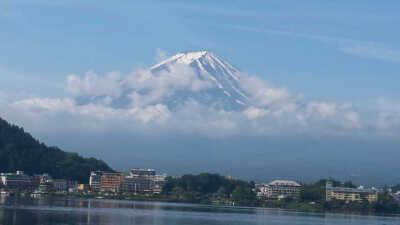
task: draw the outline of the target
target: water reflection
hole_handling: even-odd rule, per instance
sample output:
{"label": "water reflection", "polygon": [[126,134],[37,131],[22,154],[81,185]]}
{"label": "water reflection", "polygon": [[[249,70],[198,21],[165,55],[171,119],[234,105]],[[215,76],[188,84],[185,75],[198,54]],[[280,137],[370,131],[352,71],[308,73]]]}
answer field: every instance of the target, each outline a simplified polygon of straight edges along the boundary
{"label": "water reflection", "polygon": [[200,225],[233,225],[237,224],[264,225],[277,224],[281,225],[292,224],[317,225],[350,224],[355,225],[380,225],[384,224],[389,225],[400,224],[399,218],[393,217],[359,216],[355,215],[321,214],[291,212],[280,210],[246,208],[214,207],[201,205],[166,203],[138,202],[132,201],[102,200],[49,199],[22,199],[10,198],[0,198],[0,224],[5,225],[59,225],[63,224],[74,225],[114,225],[118,224],[125,225],[131,224],[140,225],[177,225],[181,224]]}

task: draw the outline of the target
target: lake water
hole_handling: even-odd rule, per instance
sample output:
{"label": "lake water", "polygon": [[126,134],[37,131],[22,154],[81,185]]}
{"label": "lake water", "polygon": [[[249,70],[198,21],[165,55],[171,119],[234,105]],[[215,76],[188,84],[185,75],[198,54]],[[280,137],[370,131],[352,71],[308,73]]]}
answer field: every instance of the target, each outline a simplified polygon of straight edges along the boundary
{"label": "lake water", "polygon": [[372,216],[329,214],[302,213],[271,209],[249,208],[216,207],[200,205],[167,203],[142,202],[134,201],[100,200],[79,200],[57,199],[49,200],[43,199],[35,200],[31,200],[11,198],[0,198],[0,225],[90,225],[136,225],[293,225],[344,225],[348,224],[357,225],[400,225],[400,217]]}

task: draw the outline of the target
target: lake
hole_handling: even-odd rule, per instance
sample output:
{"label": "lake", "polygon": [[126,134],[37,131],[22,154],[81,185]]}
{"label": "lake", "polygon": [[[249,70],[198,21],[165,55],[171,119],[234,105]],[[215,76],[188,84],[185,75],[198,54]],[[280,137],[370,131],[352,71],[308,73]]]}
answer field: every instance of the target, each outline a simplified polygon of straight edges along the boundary
{"label": "lake", "polygon": [[136,225],[293,225],[344,225],[348,224],[357,225],[400,225],[400,217],[332,214],[302,213],[273,209],[247,208],[221,207],[189,204],[147,202],[134,201],[102,200],[62,199],[41,199],[31,200],[10,197],[6,198],[2,197],[0,200],[0,225],[90,225]]}

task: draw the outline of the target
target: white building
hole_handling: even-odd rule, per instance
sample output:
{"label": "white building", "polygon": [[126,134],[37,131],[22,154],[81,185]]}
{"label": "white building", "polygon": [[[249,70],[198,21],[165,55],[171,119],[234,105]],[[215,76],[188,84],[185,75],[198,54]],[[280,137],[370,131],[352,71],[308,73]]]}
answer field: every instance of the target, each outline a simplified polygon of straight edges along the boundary
{"label": "white building", "polygon": [[89,182],[89,184],[91,191],[95,192],[99,192],[101,188],[101,177],[103,173],[102,171],[92,171],[90,175]]}
{"label": "white building", "polygon": [[298,182],[285,180],[275,180],[267,184],[257,184],[256,187],[257,196],[260,198],[267,199],[281,199],[289,197],[297,198],[299,194],[301,189],[301,185]]}
{"label": "white building", "polygon": [[130,176],[125,177],[124,184],[123,182],[122,187],[123,191],[130,192],[145,192],[160,193],[164,184],[166,180],[167,176],[166,174],[158,175],[157,175],[155,170],[153,169],[145,169],[135,168],[137,169],[132,169],[130,173]]}
{"label": "white building", "polygon": [[22,190],[29,190],[33,189],[32,180],[29,176],[25,175],[22,171],[18,171],[15,173],[1,173],[0,176],[1,182],[3,187],[10,190],[17,190],[15,189]]}

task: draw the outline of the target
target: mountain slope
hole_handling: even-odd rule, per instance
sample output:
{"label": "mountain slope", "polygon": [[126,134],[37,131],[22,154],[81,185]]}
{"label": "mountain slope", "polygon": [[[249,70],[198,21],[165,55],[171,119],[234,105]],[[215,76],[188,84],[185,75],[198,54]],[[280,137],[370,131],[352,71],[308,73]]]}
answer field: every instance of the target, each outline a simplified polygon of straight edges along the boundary
{"label": "mountain slope", "polygon": [[48,173],[55,178],[64,178],[86,183],[88,179],[91,170],[99,170],[112,171],[112,169],[103,161],[92,158],[84,158],[75,153],[64,152],[56,147],[49,147],[33,138],[30,134],[24,131],[23,128],[10,124],[6,121],[0,118],[0,172],[14,172],[17,170],[21,170],[29,174]]}
{"label": "mountain slope", "polygon": [[197,75],[199,79],[211,83],[210,87],[202,91],[196,92],[185,90],[176,93],[175,95],[169,96],[165,102],[169,105],[174,102],[180,102],[191,98],[201,103],[226,110],[244,109],[248,104],[248,97],[240,85],[240,72],[230,64],[214,54],[206,51],[200,51],[196,52],[179,53],[157,64],[150,68],[153,74],[162,74],[163,71],[169,71],[171,67],[176,66],[180,64],[189,66]]}

